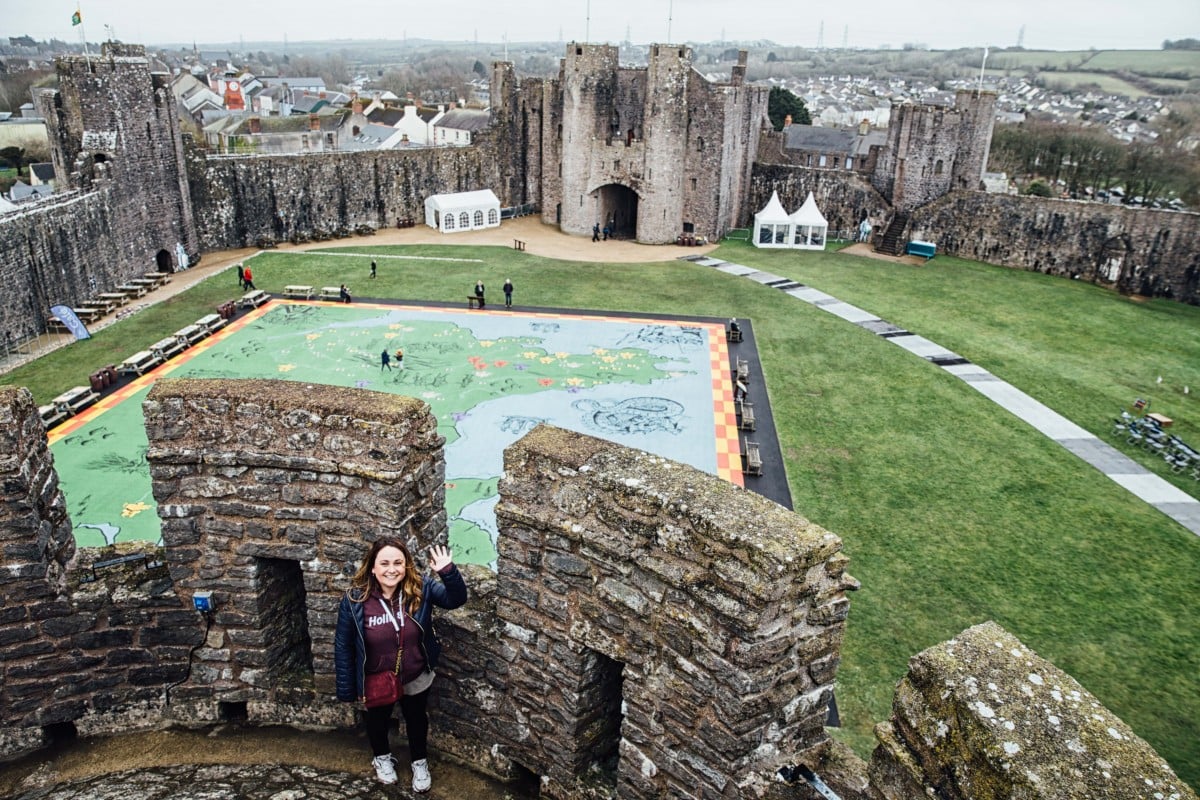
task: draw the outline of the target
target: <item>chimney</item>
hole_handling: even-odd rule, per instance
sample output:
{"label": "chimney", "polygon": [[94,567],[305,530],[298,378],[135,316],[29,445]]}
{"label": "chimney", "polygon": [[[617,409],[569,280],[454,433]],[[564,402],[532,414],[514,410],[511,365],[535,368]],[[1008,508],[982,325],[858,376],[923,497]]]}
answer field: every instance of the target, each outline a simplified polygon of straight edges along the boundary
{"label": "chimney", "polygon": [[352,112],[357,115],[361,115],[363,112],[363,106],[361,101],[356,96],[352,105]]}
{"label": "chimney", "polygon": [[248,118],[247,125],[249,134],[254,135],[261,134],[261,119],[255,115]]}
{"label": "chimney", "polygon": [[326,91],[322,90],[321,89],[318,93],[318,98],[321,99],[327,99],[327,96]]}
{"label": "chimney", "polygon": [[309,131],[320,131],[321,127],[319,116],[316,114],[309,114]]}
{"label": "chimney", "polygon": [[793,121],[792,116],[789,114],[785,116],[783,127],[785,130],[792,125]]}
{"label": "chimney", "polygon": [[858,136],[865,136],[869,132],[870,128],[870,123],[868,119],[864,119],[859,123],[858,130]]}
{"label": "chimney", "polygon": [[745,80],[747,67],[747,51],[743,50],[739,50],[736,64],[731,70],[731,84],[735,86],[739,86],[743,85]]}

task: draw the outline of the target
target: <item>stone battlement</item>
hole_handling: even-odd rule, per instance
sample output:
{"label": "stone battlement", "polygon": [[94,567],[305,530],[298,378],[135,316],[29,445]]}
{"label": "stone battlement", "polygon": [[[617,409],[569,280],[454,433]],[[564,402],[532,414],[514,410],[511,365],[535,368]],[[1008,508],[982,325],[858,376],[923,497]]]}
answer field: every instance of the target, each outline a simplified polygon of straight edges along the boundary
{"label": "stone battlement", "polygon": [[[464,567],[471,594],[469,605],[438,618],[445,649],[433,721],[436,746],[467,764],[500,776],[538,774],[544,797],[649,798],[676,796],[790,798],[810,796],[775,779],[781,769],[800,763],[822,772],[845,800],[952,798],[1195,798],[1151,748],[1076,683],[994,624],[978,626],[913,658],[869,767],[831,743],[822,727],[835,683],[853,579],[839,537],[755,494],[685,465],[572,432],[541,425],[506,450],[497,514],[500,533],[497,571]],[[11,455],[0,463],[7,501],[0,505],[0,753],[9,755],[43,746],[67,728],[90,735],[237,718],[253,723],[346,728],[355,724],[354,709],[332,699],[332,639],[338,601],[367,544],[383,534],[403,536],[417,552],[446,539],[443,444],[428,406],[420,400],[366,391],[285,381],[162,380],[144,402],[152,474],[165,548],[137,545],[76,552],[41,421],[27,390],[0,388],[0,432]],[[191,609],[191,593],[212,590],[216,611],[204,616]]]}

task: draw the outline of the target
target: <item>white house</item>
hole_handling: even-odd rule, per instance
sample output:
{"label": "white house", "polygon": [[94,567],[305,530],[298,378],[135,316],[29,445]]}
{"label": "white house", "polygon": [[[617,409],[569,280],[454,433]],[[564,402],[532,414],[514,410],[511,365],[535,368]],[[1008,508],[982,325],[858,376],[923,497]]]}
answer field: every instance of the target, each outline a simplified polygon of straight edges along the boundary
{"label": "white house", "polygon": [[500,201],[490,189],[474,191],[433,195],[427,198],[425,202],[426,225],[445,233],[449,233],[497,227],[500,225]]}

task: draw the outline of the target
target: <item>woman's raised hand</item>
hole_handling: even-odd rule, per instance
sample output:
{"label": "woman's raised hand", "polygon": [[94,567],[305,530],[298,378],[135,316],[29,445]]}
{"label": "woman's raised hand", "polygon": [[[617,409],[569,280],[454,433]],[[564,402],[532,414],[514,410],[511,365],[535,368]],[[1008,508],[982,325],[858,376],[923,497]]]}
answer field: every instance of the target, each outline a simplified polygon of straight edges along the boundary
{"label": "woman's raised hand", "polygon": [[439,572],[443,569],[452,564],[452,557],[450,549],[443,545],[434,545],[429,549],[430,561],[430,565],[432,569]]}

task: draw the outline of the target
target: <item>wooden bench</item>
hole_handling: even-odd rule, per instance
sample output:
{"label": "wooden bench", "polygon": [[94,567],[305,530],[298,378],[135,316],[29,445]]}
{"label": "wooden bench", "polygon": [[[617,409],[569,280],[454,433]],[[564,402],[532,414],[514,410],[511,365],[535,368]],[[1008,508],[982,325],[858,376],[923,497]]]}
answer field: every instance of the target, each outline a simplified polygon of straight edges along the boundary
{"label": "wooden bench", "polygon": [[52,404],[65,414],[74,414],[100,399],[100,395],[87,386],[77,386],[61,394],[52,400]]}
{"label": "wooden bench", "polygon": [[158,353],[147,350],[137,352],[129,357],[117,367],[118,374],[127,375],[133,374],[140,375],[162,363],[163,359]]}
{"label": "wooden bench", "polygon": [[339,301],[342,299],[340,286],[326,286],[321,288],[320,293],[320,299],[323,300]]}
{"label": "wooden bench", "polygon": [[271,297],[265,291],[256,289],[245,294],[237,301],[240,308],[256,308],[269,301]]}
{"label": "wooden bench", "polygon": [[756,423],[753,404],[742,400],[736,400],[736,410],[739,421],[738,426],[741,430],[748,431],[756,431]]}
{"label": "wooden bench", "polygon": [[525,251],[526,247],[526,242],[518,239],[513,239],[513,245],[514,249],[520,251]]}
{"label": "wooden bench", "polygon": [[168,360],[182,352],[191,344],[187,339],[182,339],[176,336],[172,336],[163,339],[151,345],[150,350],[155,353],[164,361]]}
{"label": "wooden bench", "polygon": [[484,307],[482,299],[474,295],[468,295],[467,300],[469,309],[478,307],[479,309]]}
{"label": "wooden bench", "polygon": [[748,362],[744,359],[739,357],[736,362],[736,373],[737,379],[746,382],[749,378],[749,367]]}
{"label": "wooden bench", "polygon": [[727,342],[738,343],[743,341],[743,335],[740,327],[736,329],[726,328],[726,338]]}
{"label": "wooden bench", "polygon": [[288,285],[284,287],[283,294],[284,298],[299,299],[303,299],[307,300],[312,298],[314,290],[312,286],[308,285]]}
{"label": "wooden bench", "polygon": [[742,470],[744,474],[755,476],[761,476],[763,473],[763,467],[758,443],[747,440],[745,444],[747,449],[741,455],[745,461],[745,465]]}
{"label": "wooden bench", "polygon": [[171,274],[166,272],[156,272],[148,272],[143,274],[143,278],[154,282],[156,286],[159,285],[163,285],[170,282],[171,278]]}

